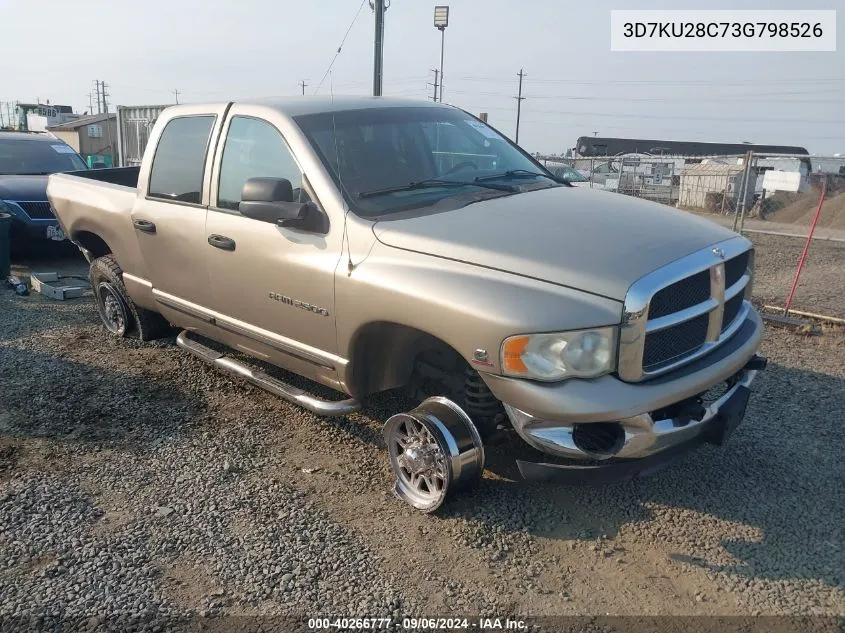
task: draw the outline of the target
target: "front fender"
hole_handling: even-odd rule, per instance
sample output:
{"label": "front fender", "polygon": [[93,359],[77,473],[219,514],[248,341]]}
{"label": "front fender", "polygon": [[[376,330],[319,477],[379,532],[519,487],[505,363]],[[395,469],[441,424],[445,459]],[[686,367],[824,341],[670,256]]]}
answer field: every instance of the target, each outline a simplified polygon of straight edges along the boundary
{"label": "front fender", "polygon": [[[472,265],[406,251],[376,243],[370,255],[350,273],[340,272],[336,281],[336,306],[339,354],[352,359],[352,344],[361,330],[374,322],[392,322],[425,332],[452,347],[472,366],[481,372],[500,373],[499,347],[505,338],[516,334],[559,331],[620,324],[623,304],[614,300],[545,282]],[[485,350],[487,358],[483,362],[476,359],[476,350]]]}

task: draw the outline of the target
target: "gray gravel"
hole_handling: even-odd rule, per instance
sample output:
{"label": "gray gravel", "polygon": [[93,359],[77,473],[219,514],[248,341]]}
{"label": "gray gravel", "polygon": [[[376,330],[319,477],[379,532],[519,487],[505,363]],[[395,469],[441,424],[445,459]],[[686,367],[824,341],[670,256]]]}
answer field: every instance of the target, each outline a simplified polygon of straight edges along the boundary
{"label": "gray gravel", "polygon": [[[845,319],[845,243],[826,240],[814,240],[810,245],[792,304],[792,308]],[[805,244],[805,239],[781,237],[763,234],[748,234],[757,249],[754,295],[759,301],[783,307],[793,282],[797,266]]]}
{"label": "gray gravel", "polygon": [[[454,612],[490,614],[845,614],[845,558],[841,520],[845,513],[845,336],[840,330],[809,338],[770,328],[762,349],[773,361],[759,382],[746,420],[727,447],[700,449],[679,465],[649,479],[603,487],[577,488],[515,481],[506,435],[489,448],[489,468],[479,488],[452,501],[440,516],[421,516],[395,500],[379,429],[387,416],[409,404],[389,393],[348,419],[322,420],[204,366],[166,341],[145,345],[106,338],[88,298],[62,303],[0,291],[0,526],[0,615],[53,615],[73,618],[94,630],[108,616],[127,615],[149,620],[141,629],[154,630],[166,616],[168,629],[192,615],[415,615]],[[765,289],[780,252],[760,240],[758,289]]]}

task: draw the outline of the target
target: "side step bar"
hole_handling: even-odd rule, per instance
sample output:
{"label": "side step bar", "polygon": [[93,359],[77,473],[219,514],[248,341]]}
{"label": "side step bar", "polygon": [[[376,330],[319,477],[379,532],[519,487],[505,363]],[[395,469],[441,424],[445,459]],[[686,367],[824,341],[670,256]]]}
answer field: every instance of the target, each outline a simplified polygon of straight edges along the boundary
{"label": "side step bar", "polygon": [[354,399],[348,399],[337,401],[324,400],[307,393],[303,390],[283,382],[260,371],[254,370],[222,353],[216,351],[189,337],[189,332],[185,329],[176,338],[177,345],[204,361],[231,374],[245,379],[252,384],[302,407],[317,415],[329,417],[339,417],[360,410],[360,403]]}

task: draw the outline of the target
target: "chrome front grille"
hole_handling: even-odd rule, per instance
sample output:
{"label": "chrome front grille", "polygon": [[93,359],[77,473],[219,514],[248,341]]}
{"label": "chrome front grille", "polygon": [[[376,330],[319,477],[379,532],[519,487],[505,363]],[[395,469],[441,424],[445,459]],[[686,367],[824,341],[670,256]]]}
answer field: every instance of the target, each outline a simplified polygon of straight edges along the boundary
{"label": "chrome front grille", "polygon": [[653,319],[677,312],[696,305],[708,299],[711,293],[709,271],[705,270],[659,291],[652,297],[649,310],[649,318]]}
{"label": "chrome front grille", "polygon": [[621,329],[618,370],[621,379],[634,382],[657,376],[687,363],[705,354],[729,338],[746,318],[749,309],[753,256],[750,242],[743,237],[736,237],[678,260],[644,277],[633,284],[626,297],[624,321]]}
{"label": "chrome front grille", "polygon": [[642,363],[644,371],[649,372],[658,370],[663,366],[697,350],[706,339],[709,322],[709,314],[703,314],[689,320],[661,330],[647,334],[645,338]]}

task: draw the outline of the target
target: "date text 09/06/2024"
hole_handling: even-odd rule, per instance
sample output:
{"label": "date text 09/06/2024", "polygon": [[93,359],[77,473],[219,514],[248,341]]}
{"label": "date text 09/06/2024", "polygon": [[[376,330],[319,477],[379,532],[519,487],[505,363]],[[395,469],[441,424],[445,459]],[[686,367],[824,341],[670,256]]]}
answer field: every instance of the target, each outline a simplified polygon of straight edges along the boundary
{"label": "date text 09/06/2024", "polygon": [[392,618],[376,617],[369,618],[353,617],[348,618],[344,617],[328,618],[309,618],[307,628],[317,631],[388,630],[399,628],[410,631],[463,630],[488,631],[508,630],[517,631],[527,629],[527,623],[519,619],[492,617],[467,618],[463,617],[408,617],[397,620]]}

